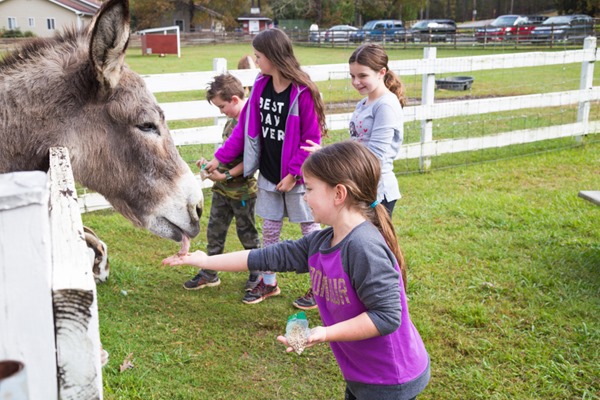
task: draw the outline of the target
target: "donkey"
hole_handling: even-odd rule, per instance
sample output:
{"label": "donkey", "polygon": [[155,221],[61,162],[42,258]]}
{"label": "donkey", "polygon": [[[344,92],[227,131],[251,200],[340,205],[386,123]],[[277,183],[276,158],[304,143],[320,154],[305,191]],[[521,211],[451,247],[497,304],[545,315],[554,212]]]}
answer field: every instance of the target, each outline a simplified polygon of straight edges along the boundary
{"label": "donkey", "polygon": [[130,32],[129,0],[109,0],[101,8],[87,27],[82,29],[71,28],[59,33],[52,38],[38,38],[26,43],[0,61],[0,173],[29,170],[49,170],[49,147],[59,146],[68,148],[75,181],[102,194],[114,208],[137,226],[145,228],[162,237],[183,243],[181,252],[200,231],[199,220],[202,210],[202,190],[189,167],[179,155],[166,124],[163,112],[141,78],[124,63]]}
{"label": "donkey", "polygon": [[252,55],[249,54],[244,56],[238,61],[237,69],[256,69],[257,67],[255,63],[254,59]]}
{"label": "donkey", "polygon": [[[255,69],[257,68],[254,57],[252,55],[248,54],[242,57],[238,62],[237,68],[240,69]],[[244,87],[245,95],[248,96],[252,88],[252,86],[246,86]]]}

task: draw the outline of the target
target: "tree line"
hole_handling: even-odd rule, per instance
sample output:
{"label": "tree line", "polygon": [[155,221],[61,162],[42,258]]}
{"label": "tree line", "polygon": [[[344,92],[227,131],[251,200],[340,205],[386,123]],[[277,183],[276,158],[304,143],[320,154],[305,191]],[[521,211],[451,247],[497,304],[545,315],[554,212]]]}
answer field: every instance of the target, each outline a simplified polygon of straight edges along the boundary
{"label": "tree line", "polygon": [[186,10],[194,24],[202,24],[217,16],[221,19],[227,30],[232,30],[240,26],[236,18],[249,12],[251,7],[259,6],[262,16],[267,16],[275,21],[291,19],[304,19],[323,27],[339,24],[346,24],[360,26],[366,21],[374,19],[400,19],[406,21],[435,18],[448,18],[460,22],[495,18],[500,15],[509,14],[542,14],[546,13],[569,14],[580,13],[595,16],[600,10],[600,0],[418,0],[261,0],[205,0],[131,0],[132,20],[135,29],[142,29],[157,26],[162,17],[178,8]]}

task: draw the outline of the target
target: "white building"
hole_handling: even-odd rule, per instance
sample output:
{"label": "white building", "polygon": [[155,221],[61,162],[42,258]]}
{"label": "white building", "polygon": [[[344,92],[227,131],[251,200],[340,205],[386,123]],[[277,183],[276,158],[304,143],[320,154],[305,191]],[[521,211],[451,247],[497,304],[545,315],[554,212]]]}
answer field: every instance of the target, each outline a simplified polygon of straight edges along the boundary
{"label": "white building", "polygon": [[18,29],[22,32],[30,31],[39,37],[46,37],[54,35],[55,31],[60,31],[67,27],[74,26],[79,28],[87,24],[100,7],[102,3],[98,0],[0,0],[0,30],[13,30]]}

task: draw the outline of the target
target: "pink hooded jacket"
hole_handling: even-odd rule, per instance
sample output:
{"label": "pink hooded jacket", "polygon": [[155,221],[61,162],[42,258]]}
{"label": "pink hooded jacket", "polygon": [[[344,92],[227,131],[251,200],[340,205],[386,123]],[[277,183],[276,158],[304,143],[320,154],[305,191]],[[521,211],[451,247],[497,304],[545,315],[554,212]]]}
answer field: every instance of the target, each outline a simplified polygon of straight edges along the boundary
{"label": "pink hooded jacket", "polygon": [[[307,139],[320,144],[321,134],[314,103],[309,88],[292,83],[292,88],[290,96],[290,107],[286,125],[282,152],[281,179],[288,175],[301,175],[301,167],[304,161],[310,154],[299,147],[308,146]],[[258,168],[261,150],[261,137],[260,97],[271,76],[260,74],[256,79],[249,98],[240,114],[239,121],[228,140],[216,151],[215,156],[221,163],[227,163],[232,161],[243,152],[244,164],[244,176],[249,176],[255,173]]]}

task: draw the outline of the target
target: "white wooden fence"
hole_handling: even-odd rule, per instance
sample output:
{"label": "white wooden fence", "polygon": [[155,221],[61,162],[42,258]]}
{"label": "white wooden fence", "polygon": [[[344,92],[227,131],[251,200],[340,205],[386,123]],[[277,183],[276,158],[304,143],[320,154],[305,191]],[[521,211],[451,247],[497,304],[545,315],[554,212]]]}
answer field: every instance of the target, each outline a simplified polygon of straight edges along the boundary
{"label": "white wooden fence", "polygon": [[[420,142],[406,143],[402,146],[398,159],[419,159],[421,168],[426,171],[430,168],[431,158],[438,155],[493,148],[570,136],[575,137],[600,131],[600,121],[589,121],[590,103],[600,100],[600,87],[593,87],[594,64],[596,59],[596,37],[587,37],[581,50],[534,52],[436,59],[436,48],[424,48],[424,59],[406,60],[390,60],[389,67],[401,76],[422,76],[422,104],[404,108],[405,122],[420,121],[421,127]],[[467,73],[475,71],[570,64],[581,64],[580,86],[578,90],[527,95],[435,103],[436,75],[452,73]],[[483,114],[504,111],[572,105],[579,105],[577,120],[566,124],[508,132],[478,137],[450,139],[434,139],[433,132],[434,120],[445,118]],[[184,91],[205,89],[214,76],[227,71],[227,60],[215,58],[212,71],[143,76],[151,92],[155,93]],[[219,110],[205,100],[167,103],[161,104],[168,121],[185,120],[201,118],[219,117]],[[222,125],[217,123],[211,126],[174,130],[172,134],[176,145],[217,144],[221,142]],[[303,67],[315,82],[344,79],[349,77],[348,63],[309,66]],[[327,125],[330,130],[348,129],[351,113],[327,115]],[[107,206],[101,196],[94,194],[82,196],[82,210],[92,211]],[[239,78],[244,85],[251,85],[259,70],[228,70],[232,74]]]}
{"label": "white wooden fence", "polygon": [[52,148],[49,174],[38,171],[0,174],[0,360],[14,360],[25,364],[26,389],[7,394],[7,399],[54,400],[102,399],[99,327],[95,283],[84,237],[82,222],[67,150],[63,148]]}

